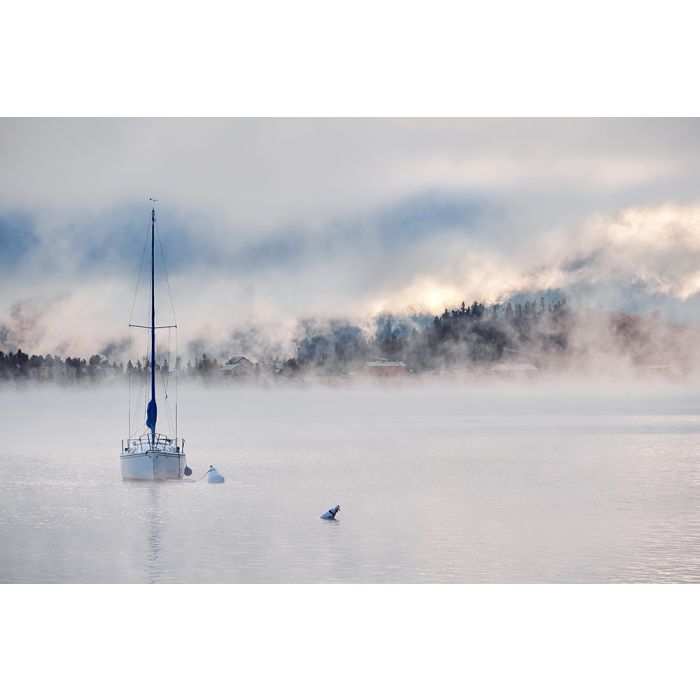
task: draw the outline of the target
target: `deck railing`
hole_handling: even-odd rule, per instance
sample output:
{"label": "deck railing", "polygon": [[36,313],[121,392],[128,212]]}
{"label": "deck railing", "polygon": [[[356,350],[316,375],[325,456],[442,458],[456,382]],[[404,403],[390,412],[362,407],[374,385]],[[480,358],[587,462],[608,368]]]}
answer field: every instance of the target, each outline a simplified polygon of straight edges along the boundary
{"label": "deck railing", "polygon": [[184,453],[185,440],[181,438],[170,438],[161,434],[156,434],[154,442],[150,433],[136,438],[131,438],[127,440],[122,440],[122,454],[135,453],[144,453],[151,450],[160,451],[165,451],[177,453]]}

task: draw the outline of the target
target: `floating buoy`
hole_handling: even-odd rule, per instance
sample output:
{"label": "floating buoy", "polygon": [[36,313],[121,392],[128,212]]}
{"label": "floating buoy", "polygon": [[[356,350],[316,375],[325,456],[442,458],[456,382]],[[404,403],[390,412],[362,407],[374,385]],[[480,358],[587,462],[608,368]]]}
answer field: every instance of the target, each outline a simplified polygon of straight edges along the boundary
{"label": "floating buoy", "polygon": [[319,515],[320,519],[335,520],[335,518],[340,509],[340,505],[336,505],[335,507],[330,509],[320,516]]}
{"label": "floating buoy", "polygon": [[213,483],[217,484],[220,483],[224,483],[225,479],[212,464],[208,472],[208,483]]}
{"label": "floating buoy", "polygon": [[184,470],[184,475],[186,476],[190,476],[192,475],[192,471],[190,467],[186,466]]}

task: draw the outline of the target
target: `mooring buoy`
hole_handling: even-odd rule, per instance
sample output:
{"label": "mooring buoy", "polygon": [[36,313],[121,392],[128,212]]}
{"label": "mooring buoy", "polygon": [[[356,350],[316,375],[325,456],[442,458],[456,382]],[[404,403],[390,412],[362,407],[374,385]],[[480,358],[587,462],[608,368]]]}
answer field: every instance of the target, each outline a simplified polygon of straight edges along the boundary
{"label": "mooring buoy", "polygon": [[340,509],[340,505],[337,505],[333,508],[331,508],[320,516],[319,515],[320,519],[335,520],[335,518]]}
{"label": "mooring buoy", "polygon": [[216,468],[215,469],[212,464],[208,472],[208,483],[213,483],[215,484],[224,483],[225,479]]}

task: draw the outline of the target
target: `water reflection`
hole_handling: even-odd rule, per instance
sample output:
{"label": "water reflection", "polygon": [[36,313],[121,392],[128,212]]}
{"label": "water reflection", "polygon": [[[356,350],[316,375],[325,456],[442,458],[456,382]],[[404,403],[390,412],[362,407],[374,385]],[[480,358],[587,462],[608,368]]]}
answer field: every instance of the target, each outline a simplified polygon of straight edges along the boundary
{"label": "water reflection", "polygon": [[163,520],[160,489],[164,486],[157,482],[149,482],[145,485],[147,492],[146,521],[147,545],[146,557],[144,563],[144,571],[146,582],[150,584],[159,583],[162,577],[162,569],[160,561],[161,555],[161,529]]}
{"label": "water reflection", "polygon": [[163,540],[163,534],[162,530],[164,521],[162,488],[164,484],[157,482],[124,481],[127,499],[138,506],[133,512],[136,529],[134,533],[137,547],[136,551],[142,553],[134,562],[140,572],[139,579],[149,584],[162,582],[163,576],[162,558]]}

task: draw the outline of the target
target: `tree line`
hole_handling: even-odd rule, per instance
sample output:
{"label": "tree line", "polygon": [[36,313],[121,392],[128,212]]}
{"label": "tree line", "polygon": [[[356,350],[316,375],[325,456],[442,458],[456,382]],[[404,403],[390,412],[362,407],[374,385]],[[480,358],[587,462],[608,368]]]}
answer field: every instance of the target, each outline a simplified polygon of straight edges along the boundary
{"label": "tree line", "polygon": [[423,317],[397,318],[388,315],[377,319],[375,335],[369,339],[357,326],[335,322],[321,328],[307,326],[305,334],[297,341],[297,359],[301,368],[307,367],[335,369],[358,363],[370,357],[378,357],[405,362],[408,368],[421,371],[456,365],[493,363],[503,359],[510,352],[554,355],[566,352],[572,316],[564,298],[549,304],[542,298],[538,301],[527,300],[521,303],[498,304],[487,306],[476,301],[469,305],[464,302],[457,308],[444,310],[442,314],[431,319]]}
{"label": "tree line", "polygon": [[[433,318],[425,316],[397,317],[386,315],[375,319],[374,333],[369,335],[358,326],[341,320],[301,323],[294,357],[271,358],[256,364],[255,374],[293,375],[300,371],[343,372],[363,364],[366,360],[379,357],[404,362],[410,370],[423,371],[456,365],[493,363],[501,360],[510,352],[560,354],[565,353],[572,315],[564,299],[549,304],[543,299],[487,306],[476,301],[469,305],[464,303]],[[151,371],[148,359],[144,358],[124,364],[95,353],[88,358],[30,355],[19,349],[15,352],[0,352],[0,380],[31,379],[69,383],[91,381],[110,376],[143,375]],[[176,369],[185,377],[213,377],[224,364],[217,359],[203,352],[185,364],[180,356],[175,359],[175,367],[170,368],[167,357],[156,363],[156,372],[168,373]]]}

